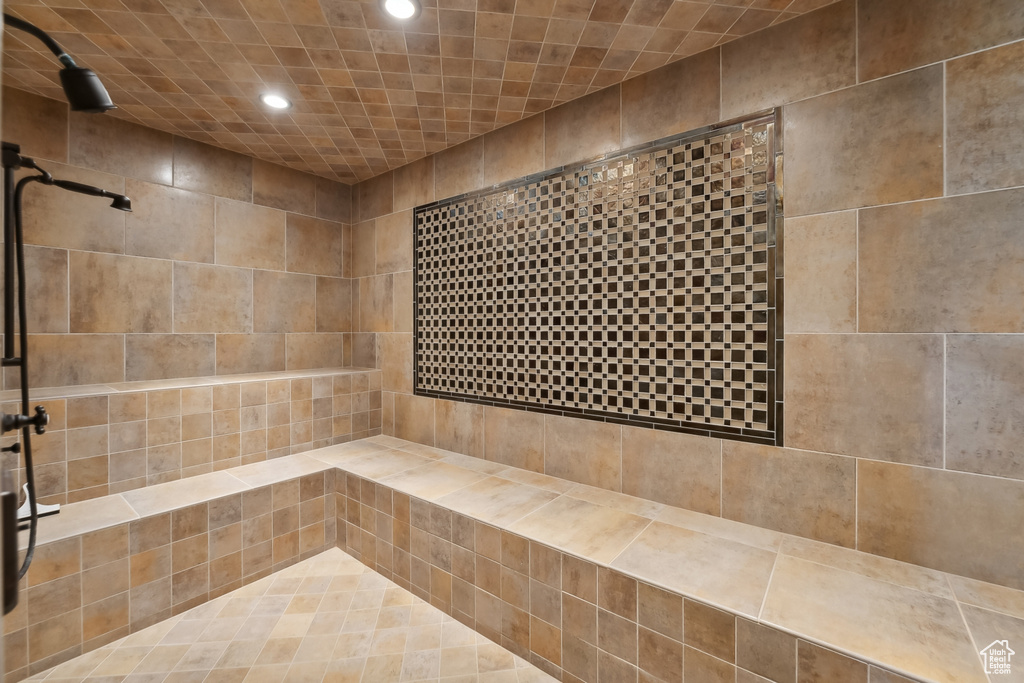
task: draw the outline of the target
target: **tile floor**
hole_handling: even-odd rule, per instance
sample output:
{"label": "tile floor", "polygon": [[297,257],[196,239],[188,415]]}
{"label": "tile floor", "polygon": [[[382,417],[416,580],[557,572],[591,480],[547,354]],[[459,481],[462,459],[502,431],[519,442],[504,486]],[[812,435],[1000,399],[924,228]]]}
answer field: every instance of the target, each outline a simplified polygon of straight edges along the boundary
{"label": "tile floor", "polygon": [[291,682],[374,683],[428,681],[451,683],[538,683],[556,680],[377,574],[339,549],[332,549],[261,580],[28,679],[67,683],[85,681],[109,683]]}

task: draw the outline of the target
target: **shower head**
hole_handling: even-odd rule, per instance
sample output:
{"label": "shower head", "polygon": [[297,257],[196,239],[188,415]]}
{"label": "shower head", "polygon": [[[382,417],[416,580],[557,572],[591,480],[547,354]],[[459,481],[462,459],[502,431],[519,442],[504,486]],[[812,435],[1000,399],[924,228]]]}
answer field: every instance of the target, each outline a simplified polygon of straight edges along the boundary
{"label": "shower head", "polygon": [[92,186],[72,181],[53,179],[49,182],[42,180],[43,184],[51,184],[66,190],[87,195],[108,198],[113,200],[111,207],[122,211],[131,212],[131,200],[127,196],[111,192]]}
{"label": "shower head", "polygon": [[58,59],[64,66],[60,73],[61,83],[72,111],[79,111],[91,113],[100,113],[116,108],[106,90],[95,73],[87,68],[78,67],[74,61],[52,37],[34,25],[4,12],[3,16],[5,24],[28,33],[39,39]]}
{"label": "shower head", "polygon": [[71,110],[92,113],[100,113],[116,108],[98,76],[90,69],[74,66],[66,66],[60,73],[61,82]]}

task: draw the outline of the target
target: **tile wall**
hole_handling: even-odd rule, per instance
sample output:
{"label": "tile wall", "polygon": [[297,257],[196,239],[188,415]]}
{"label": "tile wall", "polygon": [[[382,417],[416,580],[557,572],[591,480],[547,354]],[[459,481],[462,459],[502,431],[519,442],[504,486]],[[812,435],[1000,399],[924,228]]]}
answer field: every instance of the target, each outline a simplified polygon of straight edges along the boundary
{"label": "tile wall", "polygon": [[166,500],[159,511],[139,515],[132,521],[41,545],[21,589],[18,607],[3,619],[5,681],[16,681],[140,630],[335,546],[334,469],[328,469],[270,485],[248,487],[234,479],[235,493],[190,506]]}
{"label": "tile wall", "polygon": [[[1024,518],[1024,422],[1019,411],[1024,390],[1024,231],[1024,166],[1019,161],[1024,89],[1017,74],[1024,46],[1024,9],[1015,0],[941,1],[843,0],[792,21],[731,42],[358,184],[353,195],[353,361],[382,368],[384,432],[407,439],[1022,589],[1020,518]],[[419,205],[774,106],[783,106],[786,259],[785,448],[763,447],[419,397],[412,393],[412,209]],[[913,42],[894,29],[914,25]]]}
{"label": "tile wall", "polygon": [[[115,211],[104,200],[32,185],[25,193],[25,227],[28,280],[31,384],[34,388],[344,366],[344,335],[350,331],[350,284],[345,263],[350,217],[350,187],[106,116],[69,112],[66,104],[9,88],[3,90],[3,140],[16,143],[56,177],[87,183],[130,196],[134,212]],[[16,373],[6,371],[5,387],[15,388]]]}
{"label": "tile wall", "polygon": [[[381,376],[377,370],[292,378],[283,377],[226,381],[220,384],[166,388],[167,382],[143,382],[120,385],[122,392],[109,387],[94,387],[91,394],[40,400],[52,418],[45,434],[32,437],[35,483],[41,504],[66,504],[275,458],[381,433]],[[20,403],[3,404],[4,413],[19,413]],[[10,471],[23,483],[25,470],[12,466]],[[16,439],[8,434],[4,445]]]}

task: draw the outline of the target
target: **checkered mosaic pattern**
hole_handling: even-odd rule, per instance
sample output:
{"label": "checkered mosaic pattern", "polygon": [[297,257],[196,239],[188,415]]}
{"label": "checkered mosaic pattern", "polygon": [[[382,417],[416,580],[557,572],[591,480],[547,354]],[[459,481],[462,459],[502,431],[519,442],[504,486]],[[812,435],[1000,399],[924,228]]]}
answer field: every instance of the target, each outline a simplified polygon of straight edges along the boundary
{"label": "checkered mosaic pattern", "polygon": [[483,193],[437,203],[416,209],[416,390],[419,394],[543,410],[774,442],[776,386],[774,368],[775,239],[769,215],[773,205],[773,119],[767,118],[689,139],[685,138]]}

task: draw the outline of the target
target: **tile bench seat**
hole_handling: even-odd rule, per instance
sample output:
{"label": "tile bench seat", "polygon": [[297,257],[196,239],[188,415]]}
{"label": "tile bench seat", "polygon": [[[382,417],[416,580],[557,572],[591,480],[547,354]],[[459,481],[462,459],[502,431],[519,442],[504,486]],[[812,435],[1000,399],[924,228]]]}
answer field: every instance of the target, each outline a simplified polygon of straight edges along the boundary
{"label": "tile bench seat", "polygon": [[[33,673],[226,592],[336,544],[376,571],[563,681],[774,681],[819,680],[842,681],[987,681],[977,650],[998,639],[1024,643],[1024,592],[639,499],[384,436],[380,436],[66,506],[58,517],[41,520],[38,556],[22,592],[22,606],[4,622],[9,662],[7,681]],[[46,612],[64,581],[81,592],[80,629]],[[124,579],[119,593],[92,601],[90,576],[101,565]],[[76,647],[52,651],[55,630],[79,635]],[[116,538],[123,557],[92,549],[107,538]],[[206,525],[194,521],[205,512]]]}

